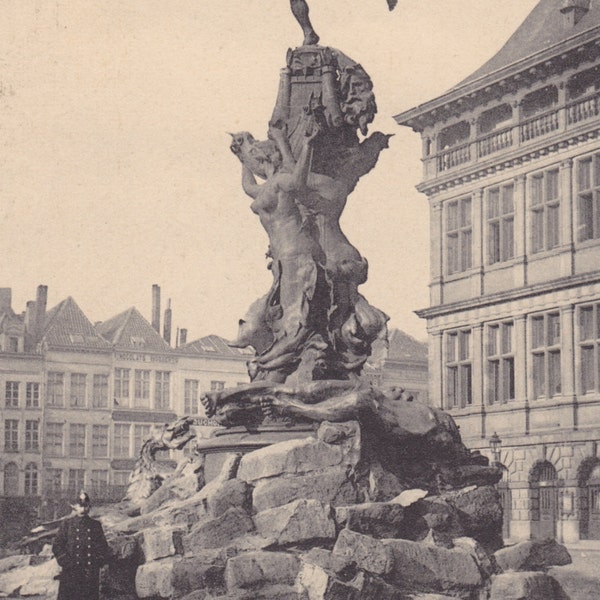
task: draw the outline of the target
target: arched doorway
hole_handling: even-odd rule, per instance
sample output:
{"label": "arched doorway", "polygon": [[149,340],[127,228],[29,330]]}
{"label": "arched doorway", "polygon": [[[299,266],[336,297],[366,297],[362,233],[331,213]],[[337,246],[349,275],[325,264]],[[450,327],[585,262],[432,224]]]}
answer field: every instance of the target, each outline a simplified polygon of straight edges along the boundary
{"label": "arched doorway", "polygon": [[580,535],[581,539],[600,539],[600,460],[597,458],[590,458],[583,461],[579,469],[578,476],[580,520]]}
{"label": "arched doorway", "polygon": [[536,464],[532,469],[530,475],[530,495],[532,502],[532,511],[531,534],[532,539],[541,540],[556,537],[556,528],[558,508],[557,479],[557,472],[554,466],[548,461],[543,461]]}
{"label": "arched doorway", "polygon": [[19,496],[19,473],[18,466],[12,462],[5,465],[4,470],[4,479],[3,484],[4,496]]}

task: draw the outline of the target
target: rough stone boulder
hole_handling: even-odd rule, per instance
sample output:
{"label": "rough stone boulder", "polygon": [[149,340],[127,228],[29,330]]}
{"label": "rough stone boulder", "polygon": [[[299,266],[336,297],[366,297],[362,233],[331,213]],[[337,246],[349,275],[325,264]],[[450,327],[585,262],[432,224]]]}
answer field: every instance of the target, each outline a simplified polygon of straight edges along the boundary
{"label": "rough stone boulder", "polygon": [[406,508],[405,519],[407,524],[405,537],[417,541],[428,539],[439,545],[451,548],[453,544],[453,539],[459,537],[470,537],[475,539],[488,550],[495,551],[502,546],[502,509],[497,491],[491,486],[470,486],[461,490],[447,491],[438,496],[430,496],[419,500]]}
{"label": "rough stone boulder", "polygon": [[334,540],[336,532],[335,524],[330,506],[315,500],[297,500],[289,504],[257,513],[254,517],[257,532],[265,538],[271,539],[279,546],[302,543],[317,540]]}
{"label": "rough stone boulder", "polygon": [[450,550],[407,540],[395,539],[385,539],[379,540],[346,530],[341,531],[333,550],[333,555],[341,557],[349,564],[353,564],[359,569],[381,576],[388,582],[406,591],[467,593],[483,585],[482,575],[475,560],[472,555],[459,549]]}
{"label": "rough stone boulder", "polygon": [[299,499],[312,499],[335,506],[349,504],[357,502],[363,497],[350,470],[343,465],[322,469],[317,472],[296,476],[285,476],[260,480],[255,485],[252,499],[255,510],[261,511],[283,505]]}
{"label": "rough stone boulder", "polygon": [[560,586],[556,580],[546,574],[538,572],[512,572],[499,575],[494,578],[492,582],[490,594],[490,600],[564,600],[565,597]]}
{"label": "rough stone boulder", "polygon": [[247,454],[242,458],[237,475],[238,479],[251,483],[267,478],[291,475],[301,475],[327,468],[341,465],[355,468],[360,458],[361,444],[360,426],[355,422],[333,424],[325,422],[321,424],[317,438],[310,437],[303,439],[291,440],[274,444]]}
{"label": "rough stone boulder", "polygon": [[178,554],[183,554],[183,543],[182,539],[185,530],[180,527],[178,528],[166,527],[147,528],[139,534],[139,544],[143,554],[144,562],[148,562]]}
{"label": "rough stone boulder", "polygon": [[504,571],[543,571],[553,566],[562,566],[571,564],[572,560],[567,548],[552,539],[544,541],[528,541],[522,542],[510,547],[504,548],[495,552],[494,557],[499,567]]}
{"label": "rough stone boulder", "polygon": [[58,582],[53,578],[60,573],[60,568],[54,559],[52,559],[38,565],[30,566],[24,566],[12,569],[0,574],[0,597],[12,597],[18,594],[25,596],[40,596],[50,598],[56,595],[58,587]]}
{"label": "rough stone boulder", "polygon": [[350,530],[377,538],[388,538],[405,537],[401,534],[406,528],[404,521],[404,508],[398,503],[364,503],[347,506],[342,506],[335,508],[335,520],[340,529],[345,527]]}
{"label": "rough stone boulder", "polygon": [[254,525],[250,516],[244,511],[238,508],[231,508],[217,518],[209,518],[200,521],[192,527],[190,531],[183,539],[183,546],[185,554],[191,554],[200,549],[206,549],[224,547],[230,544],[233,540],[242,536],[254,530]]}
{"label": "rough stone boulder", "polygon": [[260,552],[250,552],[228,559],[225,571],[225,580],[228,593],[241,589],[255,589],[269,585],[283,584],[293,586],[300,567],[300,559],[295,555],[283,552],[272,552],[262,551]]}

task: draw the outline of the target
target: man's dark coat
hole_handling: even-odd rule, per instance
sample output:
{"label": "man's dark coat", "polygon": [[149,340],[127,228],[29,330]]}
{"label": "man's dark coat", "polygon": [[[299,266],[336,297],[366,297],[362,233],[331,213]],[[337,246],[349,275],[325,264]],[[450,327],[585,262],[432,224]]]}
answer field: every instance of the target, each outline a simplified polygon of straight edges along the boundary
{"label": "man's dark coat", "polygon": [[71,517],[62,523],[53,544],[53,552],[58,563],[62,567],[59,590],[57,600],[99,600],[99,573],[101,566],[107,562],[109,554],[109,549],[100,522],[85,515]]}

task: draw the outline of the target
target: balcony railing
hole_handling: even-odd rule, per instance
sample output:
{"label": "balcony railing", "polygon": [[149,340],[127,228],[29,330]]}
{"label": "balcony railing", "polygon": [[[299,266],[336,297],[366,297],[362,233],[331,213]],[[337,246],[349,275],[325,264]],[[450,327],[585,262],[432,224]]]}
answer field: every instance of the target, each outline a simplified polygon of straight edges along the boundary
{"label": "balcony railing", "polygon": [[600,91],[562,106],[558,105],[552,110],[496,131],[481,136],[453,147],[445,149],[425,160],[426,172],[426,177],[431,177],[438,173],[442,173],[471,162],[484,158],[511,147],[524,145],[550,134],[578,126],[582,123],[600,116]]}
{"label": "balcony railing", "polygon": [[512,145],[512,128],[511,127],[489,134],[484,137],[479,139],[477,143],[477,148],[478,156],[483,157],[508,147]]}
{"label": "balcony railing", "polygon": [[470,144],[464,144],[464,145],[453,148],[438,155],[438,171],[444,171],[465,163],[470,162],[471,159]]}
{"label": "balcony railing", "polygon": [[550,112],[531,118],[520,125],[520,139],[523,143],[555,131],[558,130],[559,126],[558,109]]}
{"label": "balcony railing", "polygon": [[567,124],[570,125],[576,124],[591,118],[596,117],[600,114],[599,108],[600,102],[600,97],[599,93],[592,96],[584,98],[578,101],[570,103],[567,107]]}

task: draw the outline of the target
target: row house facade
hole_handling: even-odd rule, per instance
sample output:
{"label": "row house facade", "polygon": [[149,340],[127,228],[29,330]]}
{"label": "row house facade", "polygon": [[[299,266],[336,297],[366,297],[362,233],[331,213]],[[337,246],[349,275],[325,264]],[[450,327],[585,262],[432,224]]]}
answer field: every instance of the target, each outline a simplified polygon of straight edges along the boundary
{"label": "row house facade", "polygon": [[[199,399],[204,392],[249,381],[245,365],[247,350],[231,349],[220,337],[212,336],[173,348],[134,307],[104,322],[93,325],[71,297],[50,310],[39,312],[44,321],[35,337],[35,305],[45,305],[46,289],[40,285],[37,299],[23,315],[15,315],[10,306],[10,290],[0,290],[0,328],[5,342],[0,348],[0,446],[3,450],[0,459],[0,498],[28,496],[39,499],[42,517],[51,518],[66,509],[68,499],[85,487],[98,502],[122,497],[141,446],[153,428],[188,414],[204,425],[205,415]],[[173,467],[172,457],[163,457]]]}
{"label": "row house facade", "polygon": [[[505,511],[505,534],[514,539],[555,537],[568,542],[600,538],[600,232],[600,4],[586,0],[541,0],[507,44],[475,73],[442,96],[395,116],[398,123],[422,134],[424,177],[418,189],[427,196],[430,208],[430,307],[417,312],[428,322],[429,341],[430,401],[453,414],[468,445],[490,455],[506,467],[501,487]],[[495,456],[490,452],[489,439],[496,433],[502,448]]]}

